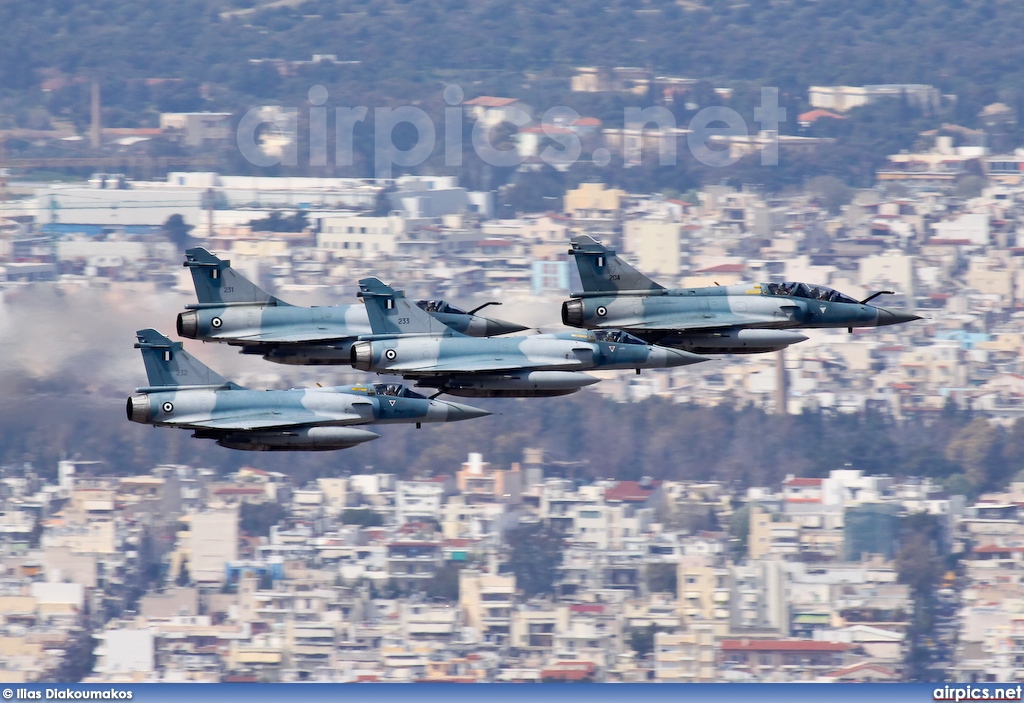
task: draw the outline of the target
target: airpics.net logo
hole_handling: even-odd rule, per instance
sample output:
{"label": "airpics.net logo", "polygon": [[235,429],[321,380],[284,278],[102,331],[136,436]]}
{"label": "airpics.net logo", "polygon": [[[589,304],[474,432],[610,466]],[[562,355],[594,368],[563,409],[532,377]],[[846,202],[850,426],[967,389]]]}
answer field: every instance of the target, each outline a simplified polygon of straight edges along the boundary
{"label": "airpics.net logo", "polygon": [[947,685],[933,689],[933,700],[950,701],[971,701],[1022,700],[1022,686],[951,686]]}
{"label": "airpics.net logo", "polygon": [[[412,168],[422,165],[441,147],[445,166],[462,166],[465,154],[467,120],[471,122],[468,138],[473,154],[488,166],[516,168],[534,156],[552,167],[565,168],[585,159],[602,168],[612,162],[611,150],[601,145],[584,157],[584,138],[576,126],[582,115],[567,105],[547,109],[536,119],[514,99],[492,106],[467,100],[460,85],[447,85],[442,94],[445,103],[440,129],[428,112],[414,105],[370,108],[366,106],[329,106],[329,92],[322,84],[308,88],[304,135],[299,133],[300,107],[250,108],[237,125],[236,140],[239,151],[248,162],[256,167],[297,166],[303,149],[311,167],[354,165],[356,125],[372,125],[374,177],[391,179],[395,167]],[[677,123],[676,116],[664,106],[625,107],[616,150],[624,155],[656,148],[658,166],[677,165],[680,141],[692,157],[709,168],[734,165],[748,150],[730,148],[730,144],[745,143],[760,153],[760,165],[773,166],[779,163],[778,127],[786,120],[786,110],[779,106],[779,89],[772,87],[761,88],[759,105],[753,111],[755,126],[750,126],[740,113],[726,106],[703,107],[684,126]],[[495,126],[506,123],[542,138],[544,146],[533,153],[522,147],[522,140],[512,146],[494,143]],[[415,139],[396,144],[397,131],[415,132]],[[329,148],[329,123],[333,121],[333,150]]]}

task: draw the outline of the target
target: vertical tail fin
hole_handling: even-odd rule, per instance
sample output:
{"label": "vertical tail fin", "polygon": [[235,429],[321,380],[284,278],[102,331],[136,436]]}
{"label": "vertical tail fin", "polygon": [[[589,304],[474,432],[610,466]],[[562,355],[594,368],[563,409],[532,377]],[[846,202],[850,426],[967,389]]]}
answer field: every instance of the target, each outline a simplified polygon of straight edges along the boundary
{"label": "vertical tail fin", "polygon": [[360,290],[358,294],[364,300],[372,332],[376,335],[385,334],[428,334],[440,336],[465,336],[449,327],[421,309],[406,298],[403,291],[397,291],[376,278],[367,278],[359,281]]}
{"label": "vertical tail fin", "polygon": [[174,342],[153,329],[144,329],[136,332],[138,342],[133,346],[141,350],[150,387],[172,388],[182,386],[199,386],[240,388],[235,384],[230,382],[195,359],[184,350],[181,342]]}
{"label": "vertical tail fin", "polygon": [[199,305],[248,303],[274,306],[286,304],[264,291],[232,268],[229,260],[221,259],[203,248],[197,247],[186,250],[184,266],[190,268]]}
{"label": "vertical tail fin", "polygon": [[612,249],[608,249],[589,236],[579,236],[571,240],[572,248],[569,252],[575,259],[584,292],[655,291],[665,288],[648,278],[620,259]]}

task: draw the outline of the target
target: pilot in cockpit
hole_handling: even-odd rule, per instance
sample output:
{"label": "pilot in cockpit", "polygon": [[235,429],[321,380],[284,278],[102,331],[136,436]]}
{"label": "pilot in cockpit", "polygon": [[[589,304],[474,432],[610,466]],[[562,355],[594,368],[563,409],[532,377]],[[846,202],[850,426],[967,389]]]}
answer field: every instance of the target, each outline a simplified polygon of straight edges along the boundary
{"label": "pilot in cockpit", "polygon": [[377,395],[393,396],[396,397],[401,396],[404,387],[402,384],[392,383],[385,384],[383,383],[374,384],[374,389]]}

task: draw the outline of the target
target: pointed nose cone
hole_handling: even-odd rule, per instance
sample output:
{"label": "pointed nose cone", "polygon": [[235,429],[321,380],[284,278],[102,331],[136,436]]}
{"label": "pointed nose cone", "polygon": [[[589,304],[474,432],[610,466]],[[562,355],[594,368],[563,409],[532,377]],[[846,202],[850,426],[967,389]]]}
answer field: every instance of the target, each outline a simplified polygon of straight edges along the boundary
{"label": "pointed nose cone", "polygon": [[431,401],[436,403],[440,403],[447,407],[445,421],[452,422],[466,420],[487,416],[492,414],[491,412],[471,406],[459,403],[444,401]]}
{"label": "pointed nose cone", "polygon": [[885,326],[904,323],[922,319],[921,317],[907,312],[889,310],[882,308],[878,308],[878,313],[876,326]]}
{"label": "pointed nose cone", "polygon": [[487,318],[485,332],[487,337],[504,335],[524,331],[530,328],[518,324],[496,319]]}
{"label": "pointed nose cone", "polygon": [[682,350],[672,348],[655,346],[655,354],[664,354],[664,367],[675,367],[689,365],[704,362],[710,360],[706,357]]}

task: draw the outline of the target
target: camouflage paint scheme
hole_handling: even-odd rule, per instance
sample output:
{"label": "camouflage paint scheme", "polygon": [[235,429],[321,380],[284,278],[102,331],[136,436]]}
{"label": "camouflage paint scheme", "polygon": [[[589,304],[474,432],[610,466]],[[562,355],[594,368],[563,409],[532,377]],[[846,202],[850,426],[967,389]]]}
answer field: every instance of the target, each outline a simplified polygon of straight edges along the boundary
{"label": "camouflage paint scheme", "polygon": [[462,334],[426,314],[397,291],[374,277],[359,281],[373,333],[373,339],[356,342],[352,348],[352,364],[358,369],[385,374],[396,374],[453,395],[496,397],[531,397],[569,394],[598,380],[578,372],[586,370],[664,368],[698,363],[706,359],[687,352],[650,345],[620,331],[579,332],[486,339],[472,338]]}
{"label": "camouflage paint scheme", "polygon": [[[233,269],[229,261],[221,259],[203,248],[193,248],[186,251],[185,267],[190,268],[198,300],[177,317],[177,332],[182,337],[242,346],[242,353],[263,355],[265,359],[279,363],[306,365],[336,365],[349,363],[351,343],[359,337],[371,333],[365,307],[361,305],[310,307],[293,306],[267,293]],[[526,330],[523,326],[467,313],[440,300],[419,303],[441,322],[471,336],[493,336]]]}
{"label": "camouflage paint scheme", "polygon": [[904,323],[921,318],[905,312],[889,310],[867,304],[877,293],[862,301],[857,301],[830,288],[799,283],[760,283],[676,289],[666,289],[637,271],[591,237],[581,236],[572,239],[570,254],[575,259],[584,291],[572,293],[573,299],[562,303],[562,321],[569,326],[591,329],[618,328],[650,342],[700,353],[755,353],[777,350],[808,338],[793,329],[873,327]]}
{"label": "camouflage paint scheme", "polygon": [[252,450],[328,450],[345,448],[378,438],[376,433],[355,427],[370,424],[451,422],[490,415],[487,411],[456,403],[427,399],[398,384],[372,384],[344,387],[260,391],[247,389],[227,380],[196,360],[184,350],[181,342],[173,342],[154,329],[138,330],[136,348],[141,349],[149,383],[128,399],[126,408],[129,420],[145,424],[194,430],[194,437],[213,439],[224,447]]}

